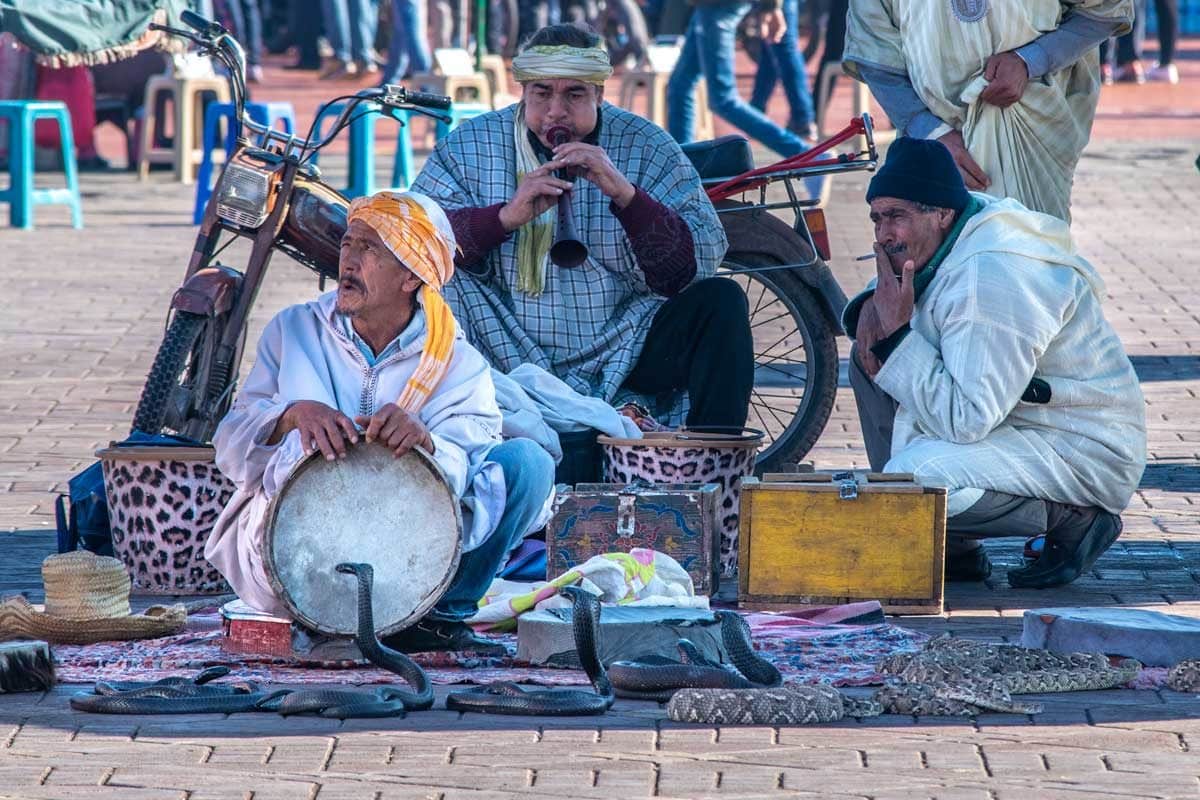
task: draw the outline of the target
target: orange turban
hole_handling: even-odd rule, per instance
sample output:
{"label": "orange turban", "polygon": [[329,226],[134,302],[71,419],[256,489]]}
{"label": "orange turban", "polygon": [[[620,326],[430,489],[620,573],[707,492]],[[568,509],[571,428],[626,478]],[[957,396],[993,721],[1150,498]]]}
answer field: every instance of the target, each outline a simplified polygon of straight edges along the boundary
{"label": "orange turban", "polygon": [[359,220],[371,227],[395,256],[424,283],[420,296],[426,319],[427,335],[418,366],[395,404],[414,414],[424,405],[449,368],[456,331],[456,322],[440,291],[453,274],[456,243],[451,226],[443,210],[428,197],[416,193],[383,191],[369,197],[359,197],[350,204],[347,223]]}

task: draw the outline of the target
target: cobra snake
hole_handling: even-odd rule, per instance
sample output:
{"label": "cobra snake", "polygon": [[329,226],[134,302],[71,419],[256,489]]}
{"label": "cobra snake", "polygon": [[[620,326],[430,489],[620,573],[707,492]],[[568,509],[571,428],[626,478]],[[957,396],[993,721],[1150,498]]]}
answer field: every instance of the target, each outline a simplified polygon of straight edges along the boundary
{"label": "cobra snake", "polygon": [[685,689],[676,692],[667,706],[671,720],[712,724],[803,724],[831,722],[847,717],[864,717],[887,713],[915,715],[974,715],[985,712],[1032,714],[1042,712],[1042,704],[1017,701],[1012,695],[1107,689],[1121,686],[1136,677],[1141,663],[1128,658],[1113,668],[1105,655],[1092,653],[1062,654],[1010,645],[980,643],[943,636],[933,640],[919,653],[890,656],[879,665],[888,680],[870,699],[855,699],[829,686],[785,686],[776,688],[731,690]]}
{"label": "cobra snake", "polygon": [[644,656],[632,661],[615,661],[607,668],[618,697],[666,702],[681,688],[742,689],[778,687],[782,682],[782,677],[774,665],[754,653],[749,626],[739,614],[719,610],[715,615],[719,621],[723,643],[736,672],[704,658],[690,641],[682,638],[678,643],[680,661],[674,661],[658,656]]}
{"label": "cobra snake", "polygon": [[70,699],[71,708],[79,711],[114,714],[162,714],[276,712],[285,715],[311,713],[336,719],[403,716],[408,710],[428,710],[434,703],[432,685],[421,667],[404,654],[382,645],[375,634],[371,596],[374,570],[367,564],[342,563],[336,566],[336,571],[357,576],[357,621],[356,644],[370,662],[405,679],[414,691],[397,686],[381,686],[368,691],[341,689],[281,690],[268,692],[247,681],[218,684],[210,682],[229,673],[229,667],[211,667],[192,678],[170,677],[154,682],[98,682],[91,692],[78,693]]}
{"label": "cobra snake", "polygon": [[573,690],[525,690],[513,682],[496,682],[446,696],[446,706],[449,710],[509,715],[569,716],[604,714],[614,703],[613,687],[598,656],[597,637],[599,632],[600,606],[598,598],[580,587],[565,587],[559,590],[572,601],[573,634],[578,657],[595,691]]}

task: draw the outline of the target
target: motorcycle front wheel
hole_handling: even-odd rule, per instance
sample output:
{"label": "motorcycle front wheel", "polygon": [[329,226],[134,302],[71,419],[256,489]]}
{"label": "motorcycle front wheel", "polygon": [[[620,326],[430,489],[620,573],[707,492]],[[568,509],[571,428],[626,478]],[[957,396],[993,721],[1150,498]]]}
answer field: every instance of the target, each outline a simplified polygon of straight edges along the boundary
{"label": "motorcycle front wheel", "polygon": [[[216,318],[184,311],[176,311],[167,329],[146,381],[135,413],[133,425],[134,430],[152,434],[172,433],[201,442],[209,442],[222,415],[229,403],[228,380],[213,382],[209,375],[219,334],[221,317]],[[213,397],[219,400],[216,414],[210,419],[203,417],[201,412],[210,406]]]}
{"label": "motorcycle front wheel", "polygon": [[785,465],[798,463],[814,445],[826,425],[836,397],[839,365],[835,334],[808,285],[788,269],[749,271],[778,265],[760,253],[728,252],[720,274],[737,281],[748,298],[751,328],[754,339],[755,373],[747,426],[767,433],[757,458],[757,473],[784,471]]}

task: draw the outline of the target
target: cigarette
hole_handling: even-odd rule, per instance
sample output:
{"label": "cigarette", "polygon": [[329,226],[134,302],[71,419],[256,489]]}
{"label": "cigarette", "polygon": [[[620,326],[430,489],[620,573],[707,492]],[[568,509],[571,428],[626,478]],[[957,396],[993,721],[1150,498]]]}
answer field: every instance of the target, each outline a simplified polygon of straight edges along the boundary
{"label": "cigarette", "polygon": [[874,259],[877,257],[875,253],[871,253],[867,254],[861,255],[853,259],[857,262],[865,261]]}

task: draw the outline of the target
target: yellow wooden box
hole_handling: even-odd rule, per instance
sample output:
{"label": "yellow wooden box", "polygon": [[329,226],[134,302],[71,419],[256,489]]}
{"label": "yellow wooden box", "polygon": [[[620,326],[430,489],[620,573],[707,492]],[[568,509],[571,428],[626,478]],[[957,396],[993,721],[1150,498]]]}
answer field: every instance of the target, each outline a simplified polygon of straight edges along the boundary
{"label": "yellow wooden box", "polygon": [[808,474],[768,474],[761,482],[751,477],[743,481],[739,546],[739,607],[760,608],[811,603],[828,604],[876,598],[890,614],[937,614],[942,613],[946,514],[946,489],[921,486],[908,474],[821,472]]}

